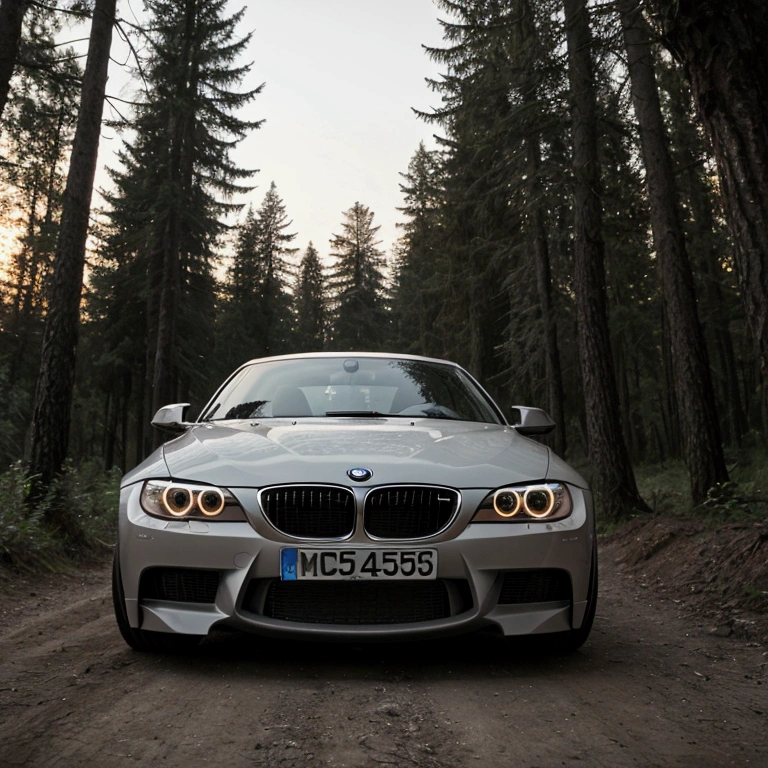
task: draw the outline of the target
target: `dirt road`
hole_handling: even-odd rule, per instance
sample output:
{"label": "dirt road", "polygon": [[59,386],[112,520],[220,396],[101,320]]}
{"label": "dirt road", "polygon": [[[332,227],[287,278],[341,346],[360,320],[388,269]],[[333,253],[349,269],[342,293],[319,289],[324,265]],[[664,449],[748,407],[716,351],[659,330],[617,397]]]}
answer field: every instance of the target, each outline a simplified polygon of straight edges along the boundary
{"label": "dirt road", "polygon": [[0,635],[0,766],[162,766],[188,768],[209,765],[237,768],[248,766],[508,766],[516,768],[656,766],[670,767],[768,766],[768,648],[733,637],[719,637],[679,614],[673,601],[662,601],[618,572],[610,556],[603,553],[601,595],[594,632],[582,650],[570,656],[545,656],[488,634],[414,645],[322,645],[272,641],[222,633],[205,642],[195,656],[178,658],[138,654],[128,649],[116,631],[110,602],[108,567],[58,586],[24,586],[19,600],[4,599]]}

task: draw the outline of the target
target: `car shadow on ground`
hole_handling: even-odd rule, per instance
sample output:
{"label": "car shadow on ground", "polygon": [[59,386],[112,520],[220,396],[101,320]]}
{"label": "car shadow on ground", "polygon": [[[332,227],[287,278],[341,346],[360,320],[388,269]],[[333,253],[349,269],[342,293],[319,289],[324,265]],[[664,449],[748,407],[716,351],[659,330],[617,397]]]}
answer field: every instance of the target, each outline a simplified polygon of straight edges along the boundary
{"label": "car shadow on ground", "polygon": [[265,679],[281,679],[289,672],[292,679],[339,681],[384,676],[401,679],[438,680],[468,678],[493,678],[503,675],[518,677],[538,676],[546,672],[562,674],[580,673],[594,662],[594,653],[589,643],[577,652],[559,653],[537,638],[506,639],[495,633],[485,631],[454,637],[402,642],[327,642],[275,639],[234,632],[214,631],[191,653],[180,656],[164,656],[165,665],[203,676],[239,675],[248,670]]}

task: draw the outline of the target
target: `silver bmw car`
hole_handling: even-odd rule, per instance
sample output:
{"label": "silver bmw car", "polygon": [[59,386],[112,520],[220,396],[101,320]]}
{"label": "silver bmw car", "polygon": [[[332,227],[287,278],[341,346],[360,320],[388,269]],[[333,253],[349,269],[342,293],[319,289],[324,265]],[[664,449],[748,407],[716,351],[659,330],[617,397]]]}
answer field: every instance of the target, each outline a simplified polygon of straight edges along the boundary
{"label": "silver bmw car", "polygon": [[214,628],[223,627],[266,635],[324,640],[415,639],[492,628],[506,636],[538,635],[564,650],[579,648],[591,630],[597,600],[597,557],[592,496],[581,476],[533,437],[550,431],[555,425],[542,410],[517,406],[510,421],[469,373],[451,362],[414,356],[367,353],[317,353],[257,359],[242,366],[221,387],[192,424],[185,421],[186,404],[169,405],[158,412],[152,425],[179,434],[124,477],[121,487],[118,542],[113,569],[113,599],[118,626],[127,644],[140,651],[172,651],[191,647]]}

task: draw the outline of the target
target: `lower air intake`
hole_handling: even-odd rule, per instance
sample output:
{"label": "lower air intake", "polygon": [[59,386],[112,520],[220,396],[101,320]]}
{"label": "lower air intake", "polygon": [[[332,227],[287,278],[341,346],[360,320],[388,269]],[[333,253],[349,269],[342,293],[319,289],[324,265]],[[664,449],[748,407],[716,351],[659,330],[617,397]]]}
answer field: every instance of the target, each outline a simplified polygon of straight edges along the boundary
{"label": "lower air intake", "polygon": [[142,573],[139,594],[140,600],[161,600],[175,602],[206,603],[214,604],[219,584],[220,575],[218,571],[175,568],[149,568]]}
{"label": "lower air intake", "polygon": [[498,604],[519,604],[560,601],[570,601],[572,596],[570,576],[567,571],[556,569],[531,570],[511,571],[504,573],[501,591]]}
{"label": "lower air intake", "polygon": [[388,583],[364,582],[310,583],[273,581],[268,588],[262,614],[269,617],[285,621],[337,625],[375,625],[409,623],[438,620],[451,616],[451,610],[447,587],[442,581]]}

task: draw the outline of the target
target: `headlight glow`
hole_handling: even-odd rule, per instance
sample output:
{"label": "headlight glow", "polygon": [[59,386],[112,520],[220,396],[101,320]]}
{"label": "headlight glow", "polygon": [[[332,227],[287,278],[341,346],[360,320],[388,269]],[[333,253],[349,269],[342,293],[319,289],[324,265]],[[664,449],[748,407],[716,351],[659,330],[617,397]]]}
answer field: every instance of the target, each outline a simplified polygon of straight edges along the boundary
{"label": "headlight glow", "polygon": [[247,521],[246,515],[238,501],[230,491],[224,488],[183,482],[179,483],[162,480],[145,481],[141,491],[140,502],[143,511],[152,516],[164,519],[203,519],[221,521]]}
{"label": "headlight glow", "polygon": [[196,501],[198,507],[203,514],[207,516],[212,517],[219,515],[223,510],[225,506],[225,497],[221,490],[217,488],[201,491],[197,495]]}
{"label": "headlight glow", "polygon": [[540,487],[531,487],[525,490],[523,497],[523,502],[526,513],[535,518],[542,519],[548,517],[554,509],[556,503],[555,494],[549,486],[542,486]]}
{"label": "headlight glow", "polygon": [[493,506],[496,513],[502,517],[507,518],[514,517],[520,510],[522,503],[522,499],[520,493],[512,489],[501,489],[494,494],[493,499]]}
{"label": "headlight glow", "polygon": [[178,486],[169,485],[162,491],[162,502],[165,509],[169,514],[175,517],[183,517],[190,512],[195,502],[193,494],[186,488]]}
{"label": "headlight glow", "polygon": [[573,509],[570,492],[565,484],[554,482],[543,482],[527,485],[503,487],[490,493],[479,506],[471,522],[508,522],[519,523],[558,520],[568,517]]}

